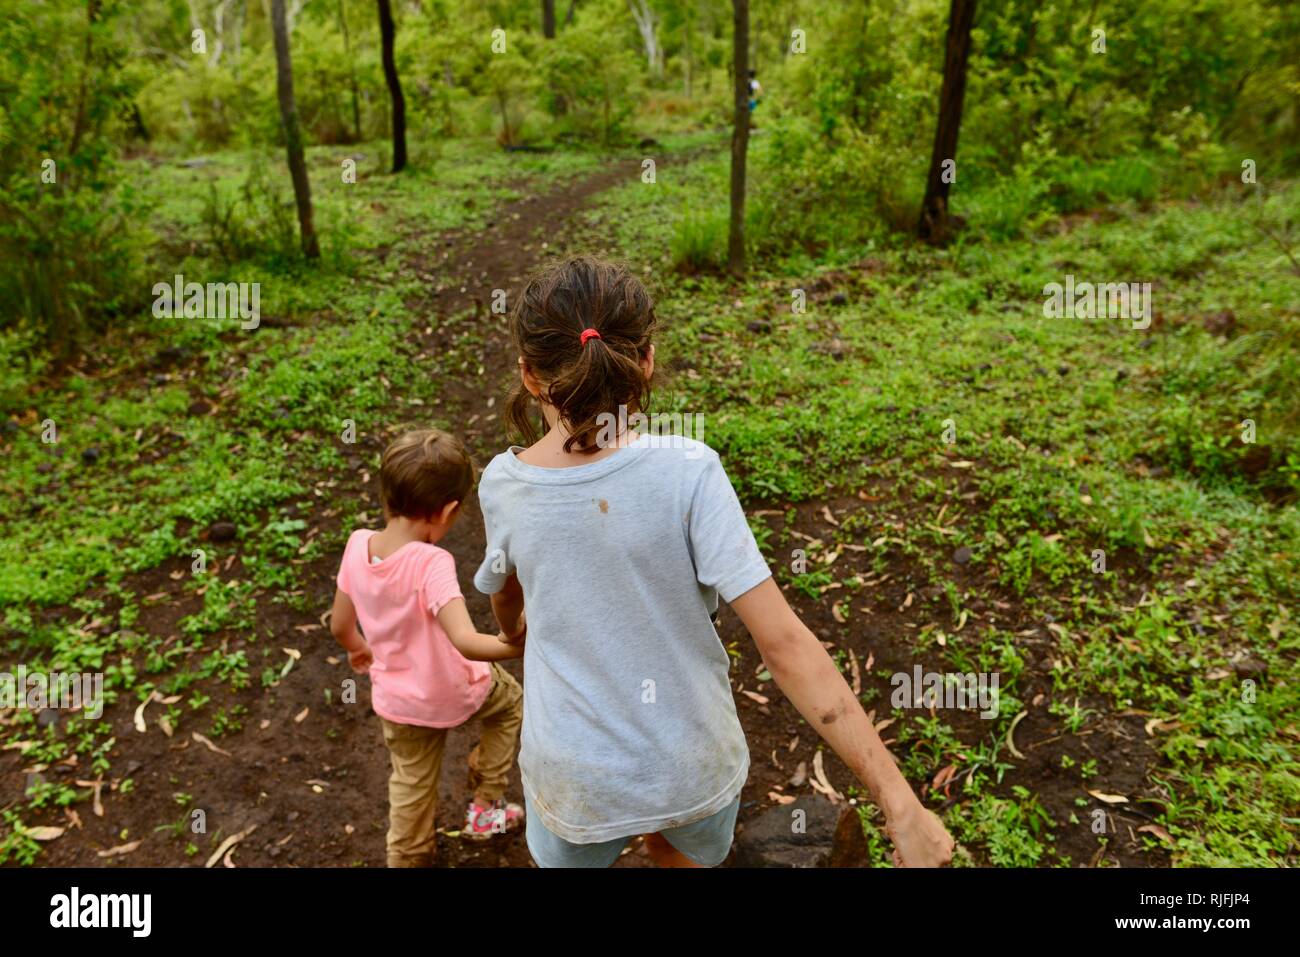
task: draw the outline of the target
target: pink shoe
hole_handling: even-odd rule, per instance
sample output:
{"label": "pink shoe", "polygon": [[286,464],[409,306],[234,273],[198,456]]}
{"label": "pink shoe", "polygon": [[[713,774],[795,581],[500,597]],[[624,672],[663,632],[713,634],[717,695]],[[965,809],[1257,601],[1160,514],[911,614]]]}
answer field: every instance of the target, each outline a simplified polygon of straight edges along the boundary
{"label": "pink shoe", "polygon": [[524,809],[518,805],[497,800],[485,806],[472,799],[468,807],[465,822],[461,833],[462,837],[473,840],[485,840],[518,827],[524,820]]}

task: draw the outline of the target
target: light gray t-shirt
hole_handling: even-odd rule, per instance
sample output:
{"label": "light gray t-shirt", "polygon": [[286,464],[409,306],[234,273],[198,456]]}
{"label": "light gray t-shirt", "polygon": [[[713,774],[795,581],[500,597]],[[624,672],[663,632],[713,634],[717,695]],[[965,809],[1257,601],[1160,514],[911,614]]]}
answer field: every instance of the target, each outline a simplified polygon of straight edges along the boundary
{"label": "light gray t-shirt", "polygon": [[487,554],[474,579],[479,590],[492,595],[516,571],[524,592],[528,631],[525,648],[524,713],[519,763],[527,797],[549,831],[573,843],[591,843],[688,824],[721,810],[737,797],[747,776],[749,756],[728,680],[729,658],[711,621],[719,599],[734,600],[771,576],[716,452],[701,443],[679,437],[642,435],[634,443],[592,463],[557,469],[523,464],[512,449],[495,457],[482,474],[479,492],[487,533]]}

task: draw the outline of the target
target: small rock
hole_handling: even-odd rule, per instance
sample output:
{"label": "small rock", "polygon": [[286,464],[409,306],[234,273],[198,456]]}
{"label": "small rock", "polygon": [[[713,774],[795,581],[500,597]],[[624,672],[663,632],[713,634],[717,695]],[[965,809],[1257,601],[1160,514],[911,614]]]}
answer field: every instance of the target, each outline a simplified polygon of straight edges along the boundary
{"label": "small rock", "polygon": [[207,416],[212,410],[212,405],[204,399],[198,399],[191,403],[188,407],[187,411],[190,416]]}
{"label": "small rock", "polygon": [[968,563],[972,557],[972,550],[967,546],[961,546],[954,551],[952,555],[952,561],[957,564],[964,565]]}
{"label": "small rock", "polygon": [[84,463],[88,464],[93,464],[99,460],[101,453],[99,447],[90,447],[83,450],[81,456]]}
{"label": "small rock", "polygon": [[[772,807],[747,823],[735,842],[735,865],[742,867],[788,868],[812,868],[824,866],[832,851],[839,815],[835,807],[827,800],[819,796],[802,796],[791,804]],[[796,822],[802,822],[801,831],[796,831]]]}
{"label": "small rock", "polygon": [[765,334],[770,332],[772,328],[772,323],[768,320],[760,320],[748,321],[746,328],[751,332],[759,334]]}
{"label": "small rock", "polygon": [[209,528],[209,540],[216,543],[220,543],[232,541],[236,538],[238,530],[234,523],[227,521],[219,521],[212,524]]}
{"label": "small rock", "polygon": [[842,292],[837,292],[831,296],[830,303],[835,306],[845,306],[848,302],[848,296]]}
{"label": "small rock", "polygon": [[1203,325],[1206,331],[1214,335],[1219,335],[1230,338],[1235,331],[1237,325],[1235,314],[1230,310],[1224,310],[1203,317]]}
{"label": "small rock", "polygon": [[1242,680],[1249,679],[1259,680],[1265,677],[1267,673],[1267,664],[1260,659],[1252,658],[1245,658],[1233,664],[1237,677]]}

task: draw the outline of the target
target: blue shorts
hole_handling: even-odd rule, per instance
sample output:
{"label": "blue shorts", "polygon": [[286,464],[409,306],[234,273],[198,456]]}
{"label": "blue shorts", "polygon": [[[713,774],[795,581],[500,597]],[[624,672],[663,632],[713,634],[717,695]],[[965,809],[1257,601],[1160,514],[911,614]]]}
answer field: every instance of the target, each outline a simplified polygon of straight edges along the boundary
{"label": "blue shorts", "polygon": [[[525,796],[526,810],[525,834],[530,853],[538,866],[544,868],[608,868],[617,860],[632,835],[591,844],[575,844],[558,837],[543,825]],[[673,847],[701,867],[716,867],[724,861],[731,848],[740,801],[739,795],[732,803],[709,817],[678,827],[659,832]]]}

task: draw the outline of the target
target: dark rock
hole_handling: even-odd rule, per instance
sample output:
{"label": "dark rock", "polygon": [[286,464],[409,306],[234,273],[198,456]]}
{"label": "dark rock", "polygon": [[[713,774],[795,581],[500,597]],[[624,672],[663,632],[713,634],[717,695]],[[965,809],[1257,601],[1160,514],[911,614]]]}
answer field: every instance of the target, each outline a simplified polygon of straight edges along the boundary
{"label": "dark rock", "polygon": [[212,524],[209,528],[209,540],[215,543],[222,543],[231,541],[236,538],[238,530],[234,523],[226,521],[219,521]]}
{"label": "dark rock", "polygon": [[654,147],[659,145],[658,141],[652,137],[645,137],[638,141],[638,148],[643,149]]}
{"label": "dark rock", "polygon": [[862,824],[856,806],[845,806],[841,811],[833,840],[833,845],[825,866],[831,868],[851,868],[871,866],[869,845],[863,832]]}
{"label": "dark rock", "polygon": [[748,322],[746,328],[751,332],[761,334],[769,333],[772,329],[772,323],[768,320],[759,319]]}
{"label": "dark rock", "polygon": [[961,546],[954,551],[952,555],[952,561],[957,564],[964,565],[968,563],[972,557],[972,550],[967,546]]}
{"label": "dark rock", "polygon": [[41,474],[47,474],[55,468],[54,462],[43,461],[36,465],[36,471]]}
{"label": "dark rock", "polygon": [[88,464],[93,464],[99,460],[101,453],[99,447],[90,447],[83,450],[81,454],[82,461]]}
{"label": "dark rock", "polygon": [[1235,315],[1231,310],[1224,310],[1203,317],[1203,326],[1210,334],[1231,337],[1235,331],[1237,323]]}
{"label": "dark rock", "polygon": [[827,800],[819,796],[805,796],[788,805],[772,807],[747,823],[737,837],[735,845],[735,865],[741,867],[784,868],[811,868],[824,866],[832,852],[839,816],[835,807]]}
{"label": "dark rock", "polygon": [[1059,375],[1063,377],[1067,375],[1070,371],[1069,367],[1065,365],[1061,365],[1057,367],[1058,376]]}
{"label": "dark rock", "polygon": [[837,292],[831,296],[830,303],[835,306],[845,306],[848,302],[848,296],[842,292]]}
{"label": "dark rock", "polygon": [[212,410],[212,405],[204,399],[197,399],[189,405],[187,410],[189,415],[194,416],[207,416]]}
{"label": "dark rock", "polygon": [[37,723],[39,727],[44,728],[58,724],[60,716],[58,710],[50,708],[45,708],[40,711],[37,716]]}
{"label": "dark rock", "polygon": [[1233,666],[1238,678],[1243,680],[1247,679],[1260,680],[1267,676],[1267,663],[1259,659],[1253,658],[1245,658],[1239,661],[1235,662]]}
{"label": "dark rock", "polygon": [[841,360],[848,351],[844,343],[837,336],[828,341],[813,343],[808,347],[809,351],[818,354],[828,356],[837,360]]}
{"label": "dark rock", "polygon": [[1123,369],[1116,370],[1115,381],[1123,381],[1128,378],[1129,374],[1127,370]]}

